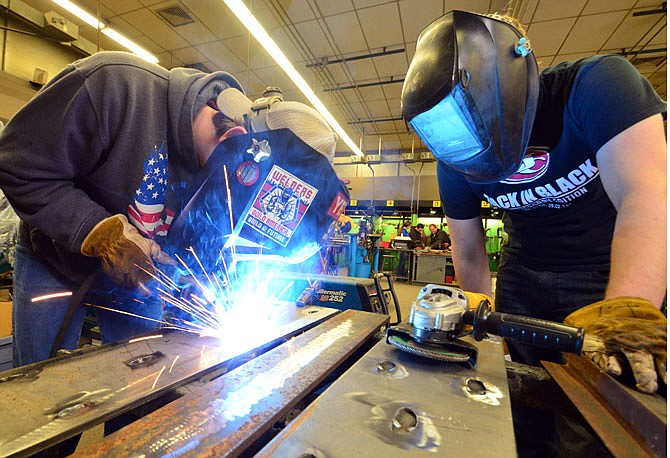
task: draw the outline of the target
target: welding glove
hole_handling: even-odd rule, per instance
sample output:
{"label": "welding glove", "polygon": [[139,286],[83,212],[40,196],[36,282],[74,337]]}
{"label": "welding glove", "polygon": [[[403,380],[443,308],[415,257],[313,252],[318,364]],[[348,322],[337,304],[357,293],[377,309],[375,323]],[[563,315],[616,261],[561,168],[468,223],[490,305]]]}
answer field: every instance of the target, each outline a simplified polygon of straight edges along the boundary
{"label": "welding glove", "polygon": [[658,376],[664,384],[666,380],[667,350],[667,319],[659,310],[646,300],[634,297],[616,297],[597,302],[577,310],[566,317],[565,324],[584,328],[585,336],[582,353],[603,370],[616,377],[625,381],[632,371],[636,389],[645,393],[655,393],[658,388]]}
{"label": "welding glove", "polygon": [[151,274],[156,270],[153,261],[164,264],[176,265],[176,261],[168,256],[155,241],[143,237],[128,221],[124,215],[117,214],[103,220],[96,225],[87,236],[81,246],[81,253],[87,256],[100,258],[104,272],[116,283],[122,286],[133,288],[139,288],[141,292],[148,293],[146,283],[152,278]]}

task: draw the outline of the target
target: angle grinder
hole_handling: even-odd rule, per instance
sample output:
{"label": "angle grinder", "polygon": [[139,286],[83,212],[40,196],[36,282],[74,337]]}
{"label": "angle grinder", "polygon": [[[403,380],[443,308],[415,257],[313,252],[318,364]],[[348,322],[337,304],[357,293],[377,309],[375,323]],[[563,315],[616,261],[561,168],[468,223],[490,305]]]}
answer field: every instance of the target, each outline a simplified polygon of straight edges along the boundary
{"label": "angle grinder", "polygon": [[408,322],[395,327],[388,328],[386,334],[386,342],[404,351],[435,360],[462,363],[471,367],[476,366],[477,354],[477,347],[462,338],[471,334],[476,341],[481,341],[489,334],[500,336],[547,349],[564,352],[580,354],[584,338],[584,329],[549,321],[505,313],[493,312],[487,300],[480,301],[475,310],[470,309],[467,298],[460,288],[433,284],[429,284],[420,290],[416,300],[412,305]]}

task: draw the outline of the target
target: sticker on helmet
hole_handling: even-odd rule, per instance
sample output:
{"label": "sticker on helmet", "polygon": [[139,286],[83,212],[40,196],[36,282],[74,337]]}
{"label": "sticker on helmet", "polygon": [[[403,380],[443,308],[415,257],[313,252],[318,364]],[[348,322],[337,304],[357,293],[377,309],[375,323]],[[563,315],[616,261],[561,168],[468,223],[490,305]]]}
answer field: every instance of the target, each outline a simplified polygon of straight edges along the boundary
{"label": "sticker on helmet", "polygon": [[336,196],[331,205],[328,211],[328,215],[337,220],[341,214],[343,214],[349,202],[348,198],[342,193],[338,192],[337,196]]}
{"label": "sticker on helmet", "polygon": [[278,166],[274,165],[259,190],[248,213],[244,218],[244,223],[282,246],[286,247],[291,238],[311,205],[318,191],[317,189]]}
{"label": "sticker on helmet", "polygon": [[251,161],[243,161],[238,167],[236,171],[236,176],[239,183],[245,186],[250,186],[256,183],[259,177],[260,173],[259,168],[257,164]]}
{"label": "sticker on helmet", "polygon": [[252,137],[252,146],[245,151],[252,155],[255,162],[258,163],[266,159],[270,156],[271,152],[271,148],[269,142],[264,139],[259,141]]}

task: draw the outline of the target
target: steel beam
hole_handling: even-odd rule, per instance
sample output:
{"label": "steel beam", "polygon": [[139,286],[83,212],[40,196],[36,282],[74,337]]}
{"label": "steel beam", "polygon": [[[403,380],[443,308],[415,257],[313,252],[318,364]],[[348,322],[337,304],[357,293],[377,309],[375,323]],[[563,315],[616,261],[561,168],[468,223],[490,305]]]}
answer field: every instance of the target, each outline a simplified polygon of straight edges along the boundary
{"label": "steel beam", "polygon": [[663,457],[667,456],[667,421],[666,400],[658,395],[647,395],[633,391],[617,382],[584,357],[575,355],[566,355],[566,364],[542,362],[546,369],[564,391],[613,455],[617,457],[643,457],[654,456]]}
{"label": "steel beam", "polygon": [[189,394],[142,418],[75,455],[79,457],[149,457],[178,456],[229,457],[238,456],[312,390],[388,321],[388,316],[352,310],[346,310],[308,331],[256,358]]}
{"label": "steel beam", "polygon": [[[64,358],[57,358],[0,373],[0,456],[27,456],[56,444],[107,420],[150,401],[206,374],[220,369],[238,357],[251,355],[274,341],[278,341],[302,331],[339,312],[333,309],[318,307],[297,308],[292,303],[277,309],[274,316],[258,317],[258,322],[242,323],[238,325],[248,334],[247,339],[230,341],[224,336],[220,339],[175,332],[145,340],[104,346],[91,351]],[[253,332],[266,321],[273,326],[261,336]]]}

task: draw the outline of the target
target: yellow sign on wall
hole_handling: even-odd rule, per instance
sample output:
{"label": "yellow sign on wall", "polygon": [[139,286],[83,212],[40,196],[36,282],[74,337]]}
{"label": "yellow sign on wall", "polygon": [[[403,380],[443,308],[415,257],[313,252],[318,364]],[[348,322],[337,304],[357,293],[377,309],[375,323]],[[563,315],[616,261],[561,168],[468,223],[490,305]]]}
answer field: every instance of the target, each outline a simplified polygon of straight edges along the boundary
{"label": "yellow sign on wall", "polygon": [[481,206],[481,208],[490,208],[491,206],[491,204],[485,201],[482,201]]}
{"label": "yellow sign on wall", "polygon": [[436,200],[432,201],[432,207],[441,207],[441,201],[439,200]]}
{"label": "yellow sign on wall", "polygon": [[358,201],[355,199],[353,199],[349,201],[349,206],[356,206],[358,205]]}
{"label": "yellow sign on wall", "polygon": [[395,204],[394,200],[387,200],[386,202],[386,206],[389,207],[391,207],[395,205]]}

